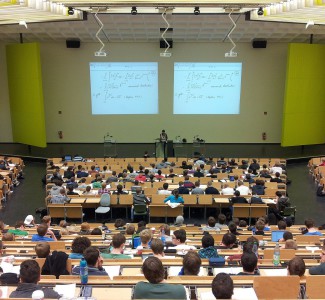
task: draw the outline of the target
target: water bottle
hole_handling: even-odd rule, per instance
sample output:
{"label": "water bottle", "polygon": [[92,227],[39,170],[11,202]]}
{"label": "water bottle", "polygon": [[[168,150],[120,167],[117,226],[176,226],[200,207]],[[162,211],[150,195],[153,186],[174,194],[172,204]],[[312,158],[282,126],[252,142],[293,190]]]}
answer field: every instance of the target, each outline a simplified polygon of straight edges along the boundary
{"label": "water bottle", "polygon": [[254,254],[258,257],[258,247],[256,242],[254,242],[252,250]]}
{"label": "water bottle", "polygon": [[279,244],[277,241],[275,248],[274,247],[273,262],[274,266],[278,266],[280,263],[280,249]]}
{"label": "water bottle", "polygon": [[88,282],[88,268],[86,260],[83,257],[80,262],[80,274],[81,284],[87,284]]}
{"label": "water bottle", "polygon": [[166,242],[165,232],[164,228],[162,228],[161,233],[161,240],[163,244],[164,246]]}

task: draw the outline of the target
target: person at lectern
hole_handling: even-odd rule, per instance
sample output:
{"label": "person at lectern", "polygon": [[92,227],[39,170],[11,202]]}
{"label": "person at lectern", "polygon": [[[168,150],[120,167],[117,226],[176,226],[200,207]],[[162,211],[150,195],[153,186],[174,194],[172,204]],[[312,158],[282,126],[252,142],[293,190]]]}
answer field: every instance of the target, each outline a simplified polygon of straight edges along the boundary
{"label": "person at lectern", "polygon": [[161,131],[159,138],[160,146],[156,145],[156,157],[166,157],[166,146],[168,138],[168,136],[164,129],[163,131],[162,129],[162,133]]}
{"label": "person at lectern", "polygon": [[161,130],[163,131],[160,133],[160,141],[163,142],[167,143],[168,137],[167,132],[166,134],[165,130]]}

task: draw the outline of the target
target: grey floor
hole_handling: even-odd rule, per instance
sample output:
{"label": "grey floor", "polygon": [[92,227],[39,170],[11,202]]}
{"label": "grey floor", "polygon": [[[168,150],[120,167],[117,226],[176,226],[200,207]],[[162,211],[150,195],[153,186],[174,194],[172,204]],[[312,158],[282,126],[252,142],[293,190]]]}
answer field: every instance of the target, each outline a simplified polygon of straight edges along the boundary
{"label": "grey floor", "polygon": [[[45,162],[37,162],[25,161],[26,166],[24,170],[25,179],[20,180],[21,184],[15,188],[14,192],[3,206],[0,212],[0,218],[7,224],[14,225],[17,220],[23,220],[29,214],[35,215],[35,209],[45,205],[45,189],[41,181],[42,178],[45,174]],[[325,207],[325,198],[317,197],[315,192],[316,186],[308,172],[307,164],[305,160],[304,162],[289,164],[287,168],[288,176],[292,181],[292,184],[288,186],[288,193],[293,205],[297,206],[296,224],[303,224],[304,220],[310,217],[314,219],[317,225],[321,225],[325,223],[324,217]],[[191,223],[204,220],[198,219],[185,220]]]}

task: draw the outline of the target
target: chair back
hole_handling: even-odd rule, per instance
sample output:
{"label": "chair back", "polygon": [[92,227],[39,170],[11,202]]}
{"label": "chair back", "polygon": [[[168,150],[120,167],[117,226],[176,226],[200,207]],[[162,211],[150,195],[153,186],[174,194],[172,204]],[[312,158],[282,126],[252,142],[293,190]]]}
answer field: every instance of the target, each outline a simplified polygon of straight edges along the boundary
{"label": "chair back", "polygon": [[100,206],[109,207],[110,205],[110,195],[107,193],[105,193],[101,195],[100,202]]}
{"label": "chair back", "polygon": [[147,208],[146,204],[135,204],[134,207],[134,213],[137,214],[145,213],[147,212]]}

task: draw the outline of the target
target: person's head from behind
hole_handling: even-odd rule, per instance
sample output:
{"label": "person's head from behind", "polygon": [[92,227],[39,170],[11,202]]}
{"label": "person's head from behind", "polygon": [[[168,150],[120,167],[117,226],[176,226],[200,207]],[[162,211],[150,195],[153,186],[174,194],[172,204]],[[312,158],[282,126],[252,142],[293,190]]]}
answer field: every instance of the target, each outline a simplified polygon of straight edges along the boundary
{"label": "person's head from behind", "polygon": [[190,251],[184,256],[183,261],[184,275],[198,275],[200,271],[201,263],[201,259],[196,251]]}
{"label": "person's head from behind", "polygon": [[120,233],[118,233],[114,235],[112,241],[113,248],[118,249],[123,247],[126,241],[126,239],[124,235]]}
{"label": "person's head from behind", "polygon": [[239,223],[239,227],[244,228],[248,227],[247,226],[247,222],[244,220],[240,220]]}
{"label": "person's head from behind", "polygon": [[29,259],[24,261],[20,264],[20,281],[23,283],[30,283],[37,284],[40,279],[40,269],[39,265],[36,261],[36,260]]}
{"label": "person's head from behind", "polygon": [[163,255],[164,251],[164,247],[163,242],[159,239],[155,238],[157,239],[152,239],[151,243],[151,247],[152,251],[155,255]]}
{"label": "person's head from behind", "polygon": [[97,247],[96,247],[91,246],[86,249],[85,250],[83,254],[86,261],[89,267],[90,266],[96,266],[97,263],[100,257],[100,253]]}
{"label": "person's head from behind", "polygon": [[142,271],[146,279],[152,284],[157,284],[163,281],[165,273],[163,265],[161,261],[161,260],[156,257],[152,256],[151,256],[144,260],[142,267]]}
{"label": "person's head from behind", "polygon": [[184,229],[180,229],[175,231],[174,230],[173,237],[173,244],[175,245],[184,244],[186,241],[186,231]]}
{"label": "person's head from behind", "polygon": [[5,233],[2,235],[2,241],[14,241],[15,239],[15,235],[11,233],[7,233],[9,232]]}
{"label": "person's head from behind", "polygon": [[39,236],[45,236],[45,234],[46,234],[48,230],[48,226],[44,223],[41,223],[37,228],[37,232]]}
{"label": "person's head from behind", "polygon": [[305,225],[307,228],[308,229],[315,227],[314,226],[314,220],[310,218],[309,218],[305,220]]}
{"label": "person's head from behind", "polygon": [[135,226],[131,224],[129,224],[126,228],[125,234],[126,233],[128,235],[133,235],[135,232]]}
{"label": "person's head from behind", "polygon": [[285,249],[292,249],[297,250],[298,247],[296,241],[293,240],[293,239],[289,239],[285,241]]}
{"label": "person's head from behind", "polygon": [[202,238],[201,243],[202,241],[202,247],[204,248],[213,247],[214,245],[214,240],[213,236],[209,234],[205,234]]}
{"label": "person's head from behind", "polygon": [[207,222],[209,227],[215,227],[216,221],[214,217],[211,216],[209,217]]}
{"label": "person's head from behind", "polygon": [[243,271],[249,273],[254,273],[255,269],[256,269],[258,260],[256,256],[253,252],[244,252],[241,258],[241,264],[243,268]]}
{"label": "person's head from behind", "polygon": [[40,242],[42,243],[37,243],[35,247],[35,251],[38,258],[46,258],[50,253],[50,244],[47,242]]}
{"label": "person's head from behind", "polygon": [[91,246],[91,242],[89,238],[87,237],[86,237],[79,236],[75,238],[72,243],[72,253],[76,253],[83,254],[84,250]]}
{"label": "person's head from behind", "polygon": [[289,231],[285,231],[283,235],[283,240],[286,241],[290,239],[293,240],[293,234]]}
{"label": "person's head from behind", "polygon": [[226,216],[223,214],[219,214],[218,217],[218,223],[221,224],[225,224],[226,222]]}
{"label": "person's head from behind", "polygon": [[302,277],[305,273],[306,268],[304,260],[300,257],[296,256],[294,258],[289,261],[288,266],[288,275],[297,275],[300,277]]}
{"label": "person's head from behind", "polygon": [[235,234],[237,231],[237,225],[233,222],[229,222],[228,227],[229,228],[229,232]]}
{"label": "person's head from behind", "polygon": [[254,247],[256,244],[256,251],[258,250],[259,242],[257,238],[253,236],[250,236],[246,241],[243,246],[243,253],[246,252],[253,252],[255,251]]}
{"label": "person's head from behind", "polygon": [[80,224],[81,228],[81,231],[85,232],[90,230],[90,224],[88,222],[84,222]]}
{"label": "person's head from behind", "polygon": [[287,225],[285,221],[281,220],[278,222],[278,229],[281,230],[286,230]]}
{"label": "person's head from behind", "polygon": [[227,234],[224,234],[222,239],[222,243],[225,247],[229,248],[233,247],[233,246],[236,242],[236,236],[234,234],[230,233],[225,233]]}
{"label": "person's head from behind", "polygon": [[99,228],[95,228],[91,231],[91,235],[102,235],[102,230]]}
{"label": "person's head from behind", "polygon": [[166,190],[168,190],[168,185],[169,187],[168,183],[164,183],[163,185],[163,189]]}
{"label": "person's head from behind", "polygon": [[220,273],[216,275],[217,276],[213,279],[212,286],[212,292],[216,299],[231,299],[232,297],[234,288],[233,281],[229,274],[224,273]]}
{"label": "person's head from behind", "polygon": [[265,224],[262,220],[258,220],[255,225],[255,226],[258,232],[259,231],[264,231],[265,225]]}
{"label": "person's head from behind", "polygon": [[161,233],[163,229],[165,233],[165,235],[170,236],[170,226],[168,224],[164,224],[162,225],[161,225],[159,229],[160,229],[160,231]]}
{"label": "person's head from behind", "polygon": [[152,237],[152,234],[150,230],[148,229],[144,229],[146,230],[142,230],[139,235],[140,235],[140,238],[142,245],[147,245],[150,241]]}
{"label": "person's head from behind", "polygon": [[120,228],[125,226],[126,222],[122,219],[118,218],[117,220],[116,218],[115,225],[114,223],[115,228]]}

